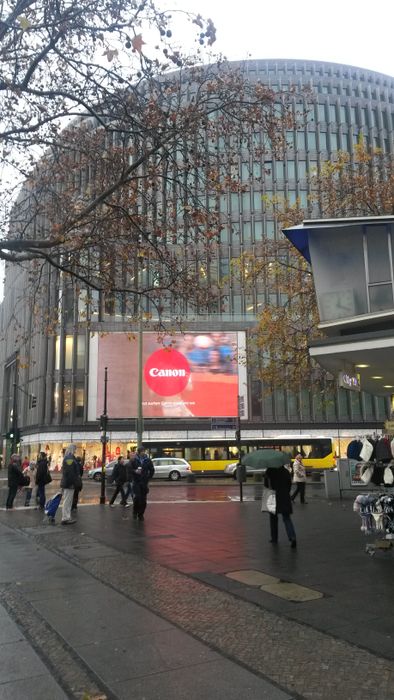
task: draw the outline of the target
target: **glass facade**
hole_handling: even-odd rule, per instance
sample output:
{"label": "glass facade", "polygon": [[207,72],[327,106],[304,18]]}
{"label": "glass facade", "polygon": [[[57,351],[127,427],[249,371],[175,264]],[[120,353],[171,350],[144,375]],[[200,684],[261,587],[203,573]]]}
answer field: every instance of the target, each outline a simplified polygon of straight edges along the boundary
{"label": "glass facade", "polygon": [[[261,81],[274,90],[291,89],[294,127],[286,132],[287,147],[282,160],[277,159],[269,150],[259,148],[265,135],[256,133],[249,147],[244,143],[230,144],[218,139],[217,148],[236,147],[239,158],[231,174],[247,186],[247,190],[239,193],[229,191],[216,197],[207,191],[206,203],[220,212],[222,229],[216,258],[209,259],[201,274],[223,290],[222,298],[208,316],[198,317],[194,310],[182,309],[183,321],[192,320],[202,329],[245,329],[247,321],[250,325],[267,300],[282,304],[275,289],[266,288],[264,281],[258,282],[253,290],[244,288],[232,271],[231,260],[248,251],[258,255],[258,244],[265,239],[278,239],[281,235],[268,200],[285,198],[292,204],[299,202],[307,211],[310,218],[319,216],[319,210],[310,203],[311,188],[310,177],[327,159],[334,158],[338,149],[348,150],[351,156],[361,134],[367,145],[377,146],[387,152],[394,152],[394,79],[371,71],[326,62],[259,60],[236,64],[254,81]],[[131,319],[132,304],[120,294],[104,298],[96,292],[79,291],[59,280],[59,306],[61,327],[52,344],[48,343],[48,374],[52,385],[47,390],[47,422],[53,426],[80,424],[86,422],[89,361],[89,327],[104,333],[120,329]],[[254,426],[320,425],[385,420],[388,403],[384,400],[339,389],[336,396],[313,396],[307,391],[286,390],[268,391],[255,377],[249,376],[249,417]],[[380,310],[392,300],[393,281],[392,272],[376,266],[374,256],[378,254],[368,243],[369,288],[365,292],[362,302]],[[394,238],[378,244],[392,246],[390,253],[391,261],[394,253]],[[311,100],[300,96],[304,88],[311,90]],[[326,298],[327,310],[335,305],[335,300]],[[170,315],[172,308],[163,298],[163,306]],[[357,254],[364,265],[364,250]],[[147,308],[154,321],[156,310]],[[349,296],[348,304],[357,302]]]}

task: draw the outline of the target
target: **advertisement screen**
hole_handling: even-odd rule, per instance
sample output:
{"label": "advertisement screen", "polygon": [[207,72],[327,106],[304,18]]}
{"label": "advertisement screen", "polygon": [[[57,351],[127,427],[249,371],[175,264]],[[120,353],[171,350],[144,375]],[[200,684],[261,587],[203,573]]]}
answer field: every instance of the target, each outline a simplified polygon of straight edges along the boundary
{"label": "advertisement screen", "polygon": [[[189,333],[172,336],[163,341],[153,332],[143,332],[143,416],[149,418],[236,417],[238,410],[238,398],[239,388],[237,355],[238,351],[236,332]],[[103,386],[104,368],[108,367],[108,415],[113,418],[136,417],[138,392],[138,339],[126,333],[110,333],[98,338],[97,387],[97,416],[101,413],[100,409],[103,405]]]}

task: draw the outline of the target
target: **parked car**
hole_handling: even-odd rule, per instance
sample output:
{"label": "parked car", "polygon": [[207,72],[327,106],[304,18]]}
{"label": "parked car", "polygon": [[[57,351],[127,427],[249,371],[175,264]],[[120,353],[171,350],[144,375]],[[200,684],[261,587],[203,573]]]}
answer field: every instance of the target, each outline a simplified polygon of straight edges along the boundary
{"label": "parked car", "polygon": [[[176,481],[182,478],[189,476],[192,472],[190,464],[184,458],[166,457],[159,458],[153,458],[152,461],[155,468],[154,478],[166,478],[172,481]],[[92,479],[96,481],[101,481],[101,476],[102,472],[101,468],[96,468],[88,470],[88,478]],[[105,470],[107,478],[112,476],[112,472],[117,460],[107,463]]]}

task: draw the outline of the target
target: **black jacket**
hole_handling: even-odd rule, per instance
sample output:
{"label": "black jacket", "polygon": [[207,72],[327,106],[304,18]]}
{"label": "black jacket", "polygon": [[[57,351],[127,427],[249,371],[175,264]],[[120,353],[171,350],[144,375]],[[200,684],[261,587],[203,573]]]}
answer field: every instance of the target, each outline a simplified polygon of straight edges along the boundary
{"label": "black jacket", "polygon": [[8,470],[8,487],[17,487],[25,484],[25,480],[22,471],[20,463],[13,461],[9,463]]}
{"label": "black jacket", "polygon": [[130,472],[134,487],[134,493],[136,486],[138,489],[139,486],[146,487],[149,481],[153,476],[155,471],[154,466],[151,459],[146,455],[142,458],[137,455],[131,460],[130,467]]}
{"label": "black jacket", "polygon": [[270,488],[274,490],[276,495],[276,513],[287,514],[292,514],[292,504],[290,496],[292,481],[291,475],[285,467],[280,468],[270,468],[266,470],[264,482],[267,488]]}
{"label": "black jacket", "polygon": [[37,461],[37,468],[36,472],[35,481],[36,485],[46,485],[48,481],[47,477],[49,469],[48,468],[48,461],[45,457]]}
{"label": "black jacket", "polygon": [[60,485],[62,487],[60,488],[71,489],[79,488],[81,478],[79,474],[80,467],[75,457],[71,454],[66,456],[63,461],[62,470],[62,477]]}
{"label": "black jacket", "polygon": [[112,474],[112,478],[114,482],[118,485],[123,485],[128,480],[127,473],[127,465],[123,462],[117,462],[113,470]]}

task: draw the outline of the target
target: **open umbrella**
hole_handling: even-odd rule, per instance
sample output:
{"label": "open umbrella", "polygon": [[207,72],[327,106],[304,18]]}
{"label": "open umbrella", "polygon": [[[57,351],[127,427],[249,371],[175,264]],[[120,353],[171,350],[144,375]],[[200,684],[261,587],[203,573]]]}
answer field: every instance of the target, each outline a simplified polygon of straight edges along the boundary
{"label": "open umbrella", "polygon": [[270,449],[258,449],[243,456],[241,462],[245,466],[257,469],[278,468],[290,462],[290,456],[278,450]]}

